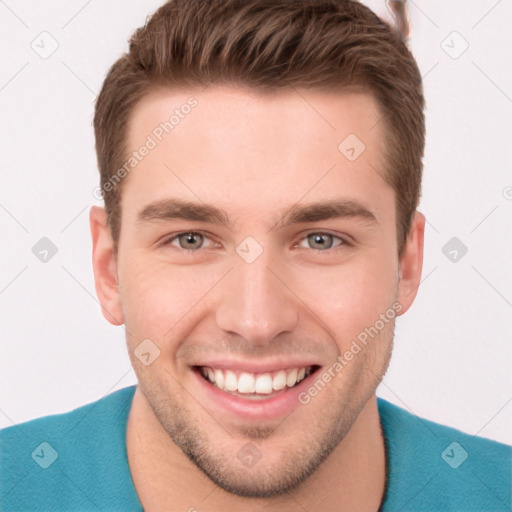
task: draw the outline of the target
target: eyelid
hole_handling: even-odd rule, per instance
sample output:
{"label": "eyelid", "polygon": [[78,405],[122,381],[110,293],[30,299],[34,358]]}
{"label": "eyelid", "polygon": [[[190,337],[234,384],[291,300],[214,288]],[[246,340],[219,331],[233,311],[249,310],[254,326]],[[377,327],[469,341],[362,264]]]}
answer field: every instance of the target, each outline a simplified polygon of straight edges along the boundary
{"label": "eyelid", "polygon": [[[209,234],[203,231],[199,230],[187,230],[185,231],[180,231],[163,237],[161,244],[158,245],[165,246],[170,245],[182,235],[187,234],[198,234],[203,236],[203,242],[206,238],[211,241],[214,246],[216,243]],[[199,249],[187,249],[176,247],[177,251],[178,250],[190,252],[197,252]],[[205,247],[201,247],[200,249],[206,248]]]}
{"label": "eyelid", "polygon": [[[348,236],[344,236],[323,230],[315,230],[313,229],[301,235],[297,242],[294,243],[293,247],[296,247],[309,236],[313,234],[328,235],[340,240],[340,243],[334,247],[325,250],[309,248],[309,250],[320,252],[328,252],[333,251],[342,246],[351,246],[353,245]],[[191,233],[203,236],[203,240],[207,239],[211,241],[213,245],[218,244],[212,238],[208,233],[200,230],[185,230],[187,231],[182,231],[171,234],[164,237],[162,243],[159,245],[163,246],[170,245],[182,235]],[[189,252],[195,252],[208,247],[201,247],[198,249],[187,249],[176,247],[179,250]]]}
{"label": "eyelid", "polygon": [[323,230],[315,230],[313,229],[302,235],[300,239],[294,245],[294,247],[298,246],[300,242],[301,242],[312,234],[327,235],[331,236],[340,240],[340,243],[334,247],[329,248],[324,250],[318,249],[309,248],[310,250],[320,252],[330,252],[335,250],[343,246],[351,246],[353,245],[348,236],[344,236],[327,231]]}

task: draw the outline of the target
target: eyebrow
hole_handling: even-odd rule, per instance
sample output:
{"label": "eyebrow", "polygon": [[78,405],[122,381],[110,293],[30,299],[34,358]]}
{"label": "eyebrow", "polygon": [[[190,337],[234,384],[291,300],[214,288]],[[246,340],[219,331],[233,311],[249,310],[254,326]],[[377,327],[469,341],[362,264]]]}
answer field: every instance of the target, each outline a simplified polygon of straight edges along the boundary
{"label": "eyebrow", "polygon": [[[336,218],[355,218],[370,224],[378,224],[377,218],[370,208],[359,202],[352,200],[328,200],[330,201],[319,202],[303,205],[296,204],[286,211],[275,224],[272,230],[276,227],[281,228],[296,224],[309,223]],[[177,199],[167,199],[151,203],[143,208],[136,217],[138,223],[177,219],[189,221],[206,222],[221,225],[230,228],[231,224],[229,216],[225,210],[216,207],[205,203],[199,203]]]}

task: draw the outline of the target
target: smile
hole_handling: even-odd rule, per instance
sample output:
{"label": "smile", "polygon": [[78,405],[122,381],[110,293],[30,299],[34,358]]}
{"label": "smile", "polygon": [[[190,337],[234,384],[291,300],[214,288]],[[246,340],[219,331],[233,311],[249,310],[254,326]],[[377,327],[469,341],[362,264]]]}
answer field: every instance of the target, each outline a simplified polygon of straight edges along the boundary
{"label": "smile", "polygon": [[200,371],[204,378],[209,380],[213,385],[222,390],[232,394],[249,398],[264,398],[286,388],[293,388],[313,371],[313,366],[302,367],[263,373],[254,373],[201,366]]}
{"label": "smile", "polygon": [[274,362],[270,363],[259,362],[209,361],[192,366],[195,382],[190,390],[193,395],[193,389],[197,390],[197,396],[204,400],[203,407],[215,418],[220,419],[225,417],[238,420],[243,419],[251,421],[271,420],[281,418],[289,414],[298,407],[302,407],[298,397],[300,393],[307,389],[316,374],[322,367],[315,363],[303,361]]}

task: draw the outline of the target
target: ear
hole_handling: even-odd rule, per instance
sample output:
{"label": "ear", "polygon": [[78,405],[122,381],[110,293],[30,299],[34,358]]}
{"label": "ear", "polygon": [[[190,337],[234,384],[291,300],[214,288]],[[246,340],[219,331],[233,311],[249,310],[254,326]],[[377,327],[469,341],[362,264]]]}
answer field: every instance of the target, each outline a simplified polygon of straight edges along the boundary
{"label": "ear", "polygon": [[413,219],[402,255],[399,262],[399,271],[400,273],[398,285],[398,300],[402,307],[399,314],[405,313],[411,306],[416,296],[420,284],[423,264],[425,217],[422,213],[416,211]]}
{"label": "ear", "polygon": [[102,312],[107,321],[114,325],[120,325],[124,323],[124,317],[122,309],[118,287],[117,270],[117,256],[114,250],[114,245],[110,229],[107,223],[107,215],[103,208],[96,206],[92,206],[89,217],[93,248],[92,258],[96,292],[102,308]]}

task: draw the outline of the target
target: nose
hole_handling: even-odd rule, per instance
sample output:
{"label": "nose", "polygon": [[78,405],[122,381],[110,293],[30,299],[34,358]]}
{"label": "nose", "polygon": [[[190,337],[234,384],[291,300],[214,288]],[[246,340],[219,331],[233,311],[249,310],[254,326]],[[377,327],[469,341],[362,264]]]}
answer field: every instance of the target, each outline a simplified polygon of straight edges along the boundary
{"label": "nose", "polygon": [[217,309],[216,318],[217,326],[228,334],[241,336],[247,342],[253,345],[265,345],[270,343],[280,334],[294,331],[297,325],[299,313],[296,298],[291,290],[287,286],[285,276],[275,268],[269,268],[270,262],[265,252],[255,261],[249,264],[242,260],[237,261],[233,270],[227,277],[220,291],[220,303]]}

